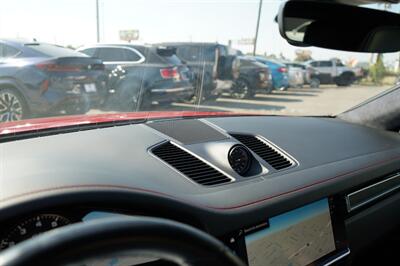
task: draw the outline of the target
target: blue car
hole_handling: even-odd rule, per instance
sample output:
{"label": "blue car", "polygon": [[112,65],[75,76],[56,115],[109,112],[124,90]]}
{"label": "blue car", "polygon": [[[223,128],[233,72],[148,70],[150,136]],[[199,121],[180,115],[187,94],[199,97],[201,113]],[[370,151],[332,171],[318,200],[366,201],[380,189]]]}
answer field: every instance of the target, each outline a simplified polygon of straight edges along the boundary
{"label": "blue car", "polygon": [[270,70],[272,75],[272,79],[273,87],[276,90],[284,90],[288,88],[289,87],[288,70],[286,66],[282,63],[269,59],[268,59],[261,57],[255,57],[256,60],[268,66]]}
{"label": "blue car", "polygon": [[106,77],[102,61],[60,46],[36,42],[25,42],[18,40],[9,40],[1,39],[0,44],[0,122],[6,122],[20,120],[33,117],[47,116],[51,114],[84,114],[91,108],[102,103],[106,92],[105,87]]}

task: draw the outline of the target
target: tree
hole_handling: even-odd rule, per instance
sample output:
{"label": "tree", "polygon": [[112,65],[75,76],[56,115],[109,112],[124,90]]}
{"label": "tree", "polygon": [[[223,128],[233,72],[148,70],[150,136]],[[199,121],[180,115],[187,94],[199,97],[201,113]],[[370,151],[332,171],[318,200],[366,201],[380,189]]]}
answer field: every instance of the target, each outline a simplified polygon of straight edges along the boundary
{"label": "tree", "polygon": [[370,72],[371,80],[375,83],[379,85],[384,77],[386,70],[385,66],[383,62],[383,54],[379,54],[378,53],[376,63],[370,68]]}
{"label": "tree", "polygon": [[301,49],[297,49],[295,52],[296,56],[294,61],[303,62],[307,61],[312,60],[312,52],[309,50]]}

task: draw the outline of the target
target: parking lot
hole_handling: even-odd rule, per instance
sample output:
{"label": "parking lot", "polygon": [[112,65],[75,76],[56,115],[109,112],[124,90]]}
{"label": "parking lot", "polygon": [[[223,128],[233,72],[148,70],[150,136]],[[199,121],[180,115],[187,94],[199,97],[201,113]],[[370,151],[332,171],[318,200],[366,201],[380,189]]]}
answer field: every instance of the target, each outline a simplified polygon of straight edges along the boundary
{"label": "parking lot", "polygon": [[[346,110],[355,105],[388,89],[388,86],[366,86],[354,85],[350,87],[338,87],[334,85],[324,85],[317,89],[312,89],[308,87],[300,88],[290,88],[286,91],[275,91],[271,94],[265,95],[258,93],[254,99],[235,99],[228,97],[219,98],[216,102],[207,102],[197,107],[196,110],[203,111],[222,111],[245,112],[264,113],[282,115],[320,115],[337,114]],[[170,108],[163,107],[155,108],[161,110],[169,109],[176,110],[193,110],[193,105],[178,103],[173,103]]]}
{"label": "parking lot", "polygon": [[[290,88],[286,91],[275,91],[269,95],[257,94],[254,99],[235,99],[227,96],[217,99],[217,101],[208,101],[198,106],[192,104],[178,103],[173,103],[169,106],[154,106],[152,110],[157,111],[165,111],[169,110],[174,111],[194,111],[221,111],[254,113],[280,115],[334,115],[342,112],[388,89],[390,86],[368,86],[354,85],[350,87],[338,87],[334,85],[324,85],[317,89],[313,89],[308,87],[300,88]],[[91,110],[89,114],[97,114],[104,112],[97,110]]]}

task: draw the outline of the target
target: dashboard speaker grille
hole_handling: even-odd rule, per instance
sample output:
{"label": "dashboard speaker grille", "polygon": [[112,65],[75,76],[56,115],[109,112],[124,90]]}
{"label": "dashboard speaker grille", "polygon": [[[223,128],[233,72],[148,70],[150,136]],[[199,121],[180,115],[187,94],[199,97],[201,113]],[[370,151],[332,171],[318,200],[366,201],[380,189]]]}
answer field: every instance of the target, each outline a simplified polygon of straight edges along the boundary
{"label": "dashboard speaker grille", "polygon": [[250,149],[270,165],[276,170],[281,170],[293,166],[293,162],[288,159],[278,151],[272,147],[272,146],[258,138],[256,136],[240,134],[231,134],[231,136],[235,138]]}
{"label": "dashboard speaker grille", "polygon": [[201,160],[180,148],[173,144],[168,142],[155,147],[152,151],[153,154],[180,172],[195,182],[202,185],[206,186],[210,186],[222,184],[231,182],[233,180],[222,173]]}

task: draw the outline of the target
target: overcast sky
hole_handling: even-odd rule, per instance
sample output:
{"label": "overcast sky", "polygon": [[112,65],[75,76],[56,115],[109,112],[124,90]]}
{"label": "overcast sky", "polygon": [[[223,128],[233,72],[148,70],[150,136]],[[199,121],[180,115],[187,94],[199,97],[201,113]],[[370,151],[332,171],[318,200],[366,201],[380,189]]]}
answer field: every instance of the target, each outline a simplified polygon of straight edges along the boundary
{"label": "overcast sky", "polygon": [[[131,29],[138,29],[140,33],[140,41],[148,43],[166,41],[217,41],[226,45],[229,40],[233,40],[233,45],[247,53],[252,50],[252,46],[237,46],[235,40],[254,37],[258,8],[258,0],[100,0],[101,42],[119,42],[118,30]],[[60,44],[77,46],[96,42],[96,23],[95,0],[2,0],[0,12],[0,37],[36,38],[40,41]],[[277,25],[273,20],[277,13],[281,0],[264,0],[261,19],[257,52],[271,54],[282,54],[290,58],[294,58],[297,47],[293,47],[280,37]],[[369,55],[360,53],[348,53],[316,48],[311,48],[314,59],[327,59],[333,57],[338,57],[344,60],[356,58],[360,61],[369,61]],[[385,55],[386,61],[391,63],[399,56],[395,54]]]}

